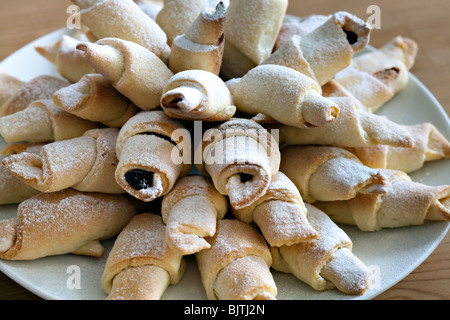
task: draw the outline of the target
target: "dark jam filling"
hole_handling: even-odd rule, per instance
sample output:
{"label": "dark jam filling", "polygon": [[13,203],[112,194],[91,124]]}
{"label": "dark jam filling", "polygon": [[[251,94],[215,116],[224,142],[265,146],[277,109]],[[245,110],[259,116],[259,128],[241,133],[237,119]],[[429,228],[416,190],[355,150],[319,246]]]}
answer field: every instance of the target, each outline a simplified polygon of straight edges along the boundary
{"label": "dark jam filling", "polygon": [[345,33],[347,37],[347,41],[348,41],[350,45],[352,45],[356,43],[357,43],[358,39],[357,33],[356,35],[354,32],[344,30]]}
{"label": "dark jam filling", "polygon": [[143,170],[136,169],[131,171],[130,171],[125,174],[125,178],[127,182],[130,186],[136,190],[141,190],[150,188],[153,184],[153,172],[151,172]]}
{"label": "dark jam filling", "polygon": [[253,177],[254,176],[250,174],[240,173],[239,172],[240,179],[242,183],[244,183],[250,181]]}
{"label": "dark jam filling", "polygon": [[177,146],[177,143],[174,141],[169,137],[165,135],[159,133],[153,132],[144,132],[146,133],[142,133],[140,134],[149,135],[153,135],[160,138],[165,140],[171,143],[175,146]]}

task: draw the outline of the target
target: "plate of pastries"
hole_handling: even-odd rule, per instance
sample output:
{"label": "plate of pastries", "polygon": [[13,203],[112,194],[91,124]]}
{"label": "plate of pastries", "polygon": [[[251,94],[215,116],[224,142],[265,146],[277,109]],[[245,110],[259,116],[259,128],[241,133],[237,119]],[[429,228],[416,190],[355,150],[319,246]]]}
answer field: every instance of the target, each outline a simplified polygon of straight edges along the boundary
{"label": "plate of pastries", "polygon": [[399,35],[377,49],[370,45],[371,25],[349,12],[294,17],[287,15],[288,0],[185,1],[71,0],[80,10],[80,28],[59,30],[34,41],[0,63],[0,133],[1,137],[0,190],[0,271],[44,299],[145,300],[205,299],[220,300],[372,299],[405,277],[429,256],[448,231],[450,216],[450,121],[432,94],[410,72],[419,49],[415,40]]}

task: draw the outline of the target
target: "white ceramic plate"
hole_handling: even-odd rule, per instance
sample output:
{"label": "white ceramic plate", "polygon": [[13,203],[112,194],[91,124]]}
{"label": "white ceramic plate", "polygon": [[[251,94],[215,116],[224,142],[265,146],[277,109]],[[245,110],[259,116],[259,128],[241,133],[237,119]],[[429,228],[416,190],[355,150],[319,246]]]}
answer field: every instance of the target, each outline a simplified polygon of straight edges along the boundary
{"label": "white ceramic plate", "polygon": [[[380,231],[375,233],[364,233],[354,227],[342,226],[354,242],[354,253],[374,271],[375,276],[372,289],[362,296],[348,296],[337,291],[317,292],[301,282],[291,275],[274,272],[274,277],[278,287],[278,299],[372,299],[404,278],[426,259],[440,242],[448,230],[449,224],[445,222],[430,222],[422,226]],[[100,259],[70,255],[49,257],[31,261],[0,261],[0,270],[21,285],[42,298],[52,300],[79,300],[90,299],[103,300],[106,296],[101,288],[100,281],[106,259],[113,244],[113,239],[103,243],[107,249],[104,257]],[[443,109],[432,95],[415,77],[411,75],[409,84],[404,90],[382,108],[379,113],[388,116],[391,120],[404,124],[413,124],[425,122],[431,122],[450,140],[450,122]],[[21,49],[0,63],[0,71],[8,73],[25,81],[42,74],[58,75],[55,67],[35,52],[34,46],[38,44],[47,44],[58,40],[68,30],[60,30],[41,38]],[[189,255],[186,273],[177,285],[169,287],[162,298],[192,300],[206,299],[194,258]],[[411,177],[416,181],[431,185],[450,184],[450,161],[442,160],[426,164],[420,171],[412,173]],[[71,288],[71,275],[70,266],[77,266],[81,276],[80,288]],[[16,216],[16,206],[0,206],[0,220]]]}

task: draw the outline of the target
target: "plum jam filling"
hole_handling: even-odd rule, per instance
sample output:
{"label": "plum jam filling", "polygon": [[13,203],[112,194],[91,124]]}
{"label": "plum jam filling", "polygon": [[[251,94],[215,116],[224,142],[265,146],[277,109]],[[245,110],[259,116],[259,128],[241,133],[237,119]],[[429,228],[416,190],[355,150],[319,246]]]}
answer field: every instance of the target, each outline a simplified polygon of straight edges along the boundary
{"label": "plum jam filling", "polygon": [[358,35],[355,33],[351,31],[348,31],[344,30],[345,33],[347,37],[347,41],[348,41],[350,45],[352,45],[358,42]]}
{"label": "plum jam filling", "polygon": [[244,173],[239,173],[240,179],[242,183],[244,183],[250,181],[253,177],[253,175]]}
{"label": "plum jam filling", "polygon": [[143,170],[136,169],[131,171],[130,171],[125,174],[125,178],[128,184],[133,188],[137,190],[141,190],[150,188],[153,184],[153,172],[151,172]]}

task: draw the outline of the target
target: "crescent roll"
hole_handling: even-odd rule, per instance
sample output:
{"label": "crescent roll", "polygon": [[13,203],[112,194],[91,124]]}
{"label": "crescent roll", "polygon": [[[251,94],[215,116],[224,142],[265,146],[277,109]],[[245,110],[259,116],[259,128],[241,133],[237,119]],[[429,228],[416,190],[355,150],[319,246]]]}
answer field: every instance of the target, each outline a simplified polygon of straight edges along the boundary
{"label": "crescent roll", "polygon": [[290,40],[294,36],[303,36],[311,32],[316,28],[320,26],[330,18],[330,15],[312,14],[300,18],[296,17],[292,19],[285,19],[278,34],[273,50],[274,52],[280,48],[285,42]]}
{"label": "crescent roll", "polygon": [[401,171],[407,173],[415,171],[423,167],[426,162],[442,159],[446,159],[450,158],[450,143],[434,125],[430,123],[423,123],[418,125],[404,126],[408,131],[415,142],[413,148],[406,148],[384,145],[354,148],[349,149],[367,166],[372,168],[389,169]]}
{"label": "crescent roll", "polygon": [[269,248],[261,234],[249,224],[233,219],[218,220],[216,234],[212,237],[207,239],[211,247],[196,253],[196,258],[204,288],[209,300],[276,300],[277,288],[270,270],[272,259]]}
{"label": "crescent roll", "polygon": [[368,44],[371,31],[370,26],[362,20],[353,15],[346,12],[337,12],[321,25],[310,32],[302,36],[293,36],[269,57],[262,63],[283,65],[294,69],[312,78],[321,86],[333,79],[336,74],[350,65],[354,54],[361,51]]}
{"label": "crescent roll", "polygon": [[170,117],[187,120],[218,121],[226,121],[235,115],[236,108],[233,104],[233,99],[229,90],[225,83],[217,76],[211,72],[200,70],[187,70],[175,74],[169,81],[163,92],[161,100],[161,107]]}
{"label": "crescent roll", "polygon": [[279,171],[273,178],[271,183],[265,194],[250,206],[238,210],[232,209],[234,216],[241,221],[248,223],[254,222],[259,228],[266,241],[272,246],[292,245],[299,242],[306,241],[316,238],[318,234],[311,226],[307,219],[307,210],[297,188],[287,176]]}
{"label": "crescent roll", "polygon": [[175,74],[182,71],[189,70],[204,70],[219,75],[222,63],[225,42],[224,35],[226,16],[226,6],[220,1],[215,9],[209,8],[204,8],[198,17],[189,27],[184,34],[180,35],[175,38],[171,47],[171,51],[169,61],[169,67]]}
{"label": "crescent roll", "polygon": [[339,223],[357,226],[361,231],[378,231],[385,228],[398,228],[402,227],[423,225],[427,221],[450,221],[450,186],[446,185],[434,186],[430,186],[415,182],[405,173],[397,170],[388,170],[386,169],[382,171],[389,181],[387,192],[383,195],[376,195],[362,194],[358,195],[353,199],[346,201],[318,202],[317,207],[321,209],[329,215],[334,222]]}
{"label": "crescent roll", "polygon": [[55,105],[51,99],[34,101],[26,109],[0,118],[0,133],[6,142],[10,143],[23,142],[50,142],[70,139],[81,136],[88,130],[100,127],[99,123],[83,119],[62,110]]}
{"label": "crescent roll", "polygon": [[114,245],[109,254],[101,280],[102,287],[108,296],[106,300],[159,300],[169,285],[178,283],[185,271],[185,261],[182,256],[171,249],[167,244],[165,234],[165,226],[162,220],[161,216],[149,213],[142,213],[135,216],[121,232],[115,241]]}
{"label": "crescent roll", "polygon": [[101,257],[105,250],[100,241],[112,238],[118,234],[135,215],[135,209],[124,196],[95,193],[85,193],[70,189],[51,193],[41,193],[21,203],[17,210],[17,218],[6,220],[0,222],[0,259],[11,260],[31,260],[54,255],[72,254],[96,257]]}
{"label": "crescent roll", "polygon": [[353,198],[360,193],[377,194],[382,194],[386,192],[386,179],[379,169],[373,169],[363,165],[359,159],[352,153],[344,149],[328,146],[293,146],[284,148],[281,150],[281,158],[280,171],[286,174],[298,188],[304,201],[308,203],[312,203],[318,200],[323,201],[346,200]]}
{"label": "crescent roll", "polygon": [[353,62],[359,70],[372,74],[376,73],[380,71],[392,68],[397,68],[399,71],[399,75],[395,80],[393,86],[394,90],[394,94],[402,90],[408,82],[409,77],[408,72],[414,64],[418,49],[418,46],[416,42],[406,37],[397,36],[380,48],[374,51],[359,55],[353,59]]}
{"label": "crescent roll", "polygon": [[400,73],[400,69],[394,67],[382,70],[372,74],[359,70],[353,64],[336,74],[335,78],[322,86],[323,95],[326,97],[348,97],[353,99],[358,106],[358,108],[367,112],[374,113],[389,100],[392,99],[395,93],[395,83]]}
{"label": "crescent roll", "polygon": [[346,233],[340,228],[323,212],[310,204],[306,204],[308,211],[308,219],[311,224],[318,232],[319,236],[309,242],[300,243],[289,246],[275,247],[271,247],[271,251],[273,259],[273,270],[292,274],[297,278],[309,285],[314,289],[320,291],[336,289],[346,294],[359,295],[363,295],[370,285],[371,271],[361,260],[352,253],[352,249],[353,243]]}
{"label": "crescent roll", "polygon": [[255,116],[261,114],[269,117],[280,123],[287,125],[304,128],[330,125],[338,116],[339,112],[339,108],[335,102],[321,95],[321,87],[313,80],[309,77],[291,68],[283,66],[266,64],[268,65],[259,65],[251,70],[241,78],[235,78],[226,82],[232,94],[234,102],[238,111],[246,114]]}
{"label": "crescent roll", "polygon": [[163,7],[156,17],[155,20],[165,33],[167,36],[167,44],[171,47],[175,38],[180,35],[184,34],[202,11],[205,8],[209,7],[209,0],[164,0],[164,4]]}
{"label": "crescent roll", "polygon": [[237,0],[231,2],[227,9],[227,24],[225,32],[226,40],[257,65],[269,57],[272,52],[279,31],[283,22],[286,12],[288,4],[288,0],[269,0],[265,1],[255,0]]}
{"label": "crescent roll", "polygon": [[10,84],[13,80],[6,80],[8,84],[6,84],[4,79],[2,85],[7,86],[7,95],[1,98],[2,103],[0,106],[0,117],[2,117],[16,113],[25,109],[34,101],[41,100],[51,99],[54,92],[71,84],[69,81],[55,77],[46,75],[42,75],[34,78],[27,82],[22,82],[22,84],[16,81],[14,85]]}
{"label": "crescent roll", "polygon": [[186,255],[196,253],[211,246],[204,238],[213,236],[216,231],[216,221],[222,219],[228,211],[228,202],[225,196],[221,195],[215,188],[210,179],[203,176],[193,175],[180,178],[169,193],[165,195],[162,202],[161,213],[163,220],[166,225],[166,240],[169,246],[175,251],[182,255]]}
{"label": "crescent roll", "polygon": [[188,174],[192,166],[192,151],[190,134],[179,121],[169,117],[161,110],[140,112],[129,120],[120,130],[116,145],[116,154],[119,160],[115,175],[117,183],[127,192],[136,198],[145,202],[149,202],[168,193],[172,188],[178,178]]}
{"label": "crescent roll", "polygon": [[0,205],[7,204],[18,204],[27,199],[40,193],[39,191],[33,188],[19,179],[6,168],[1,161],[9,156],[23,152],[38,153],[42,144],[34,144],[24,143],[22,144],[13,144],[6,147],[0,152]]}
{"label": "crescent roll", "polygon": [[264,195],[268,188],[274,175],[279,171],[280,153],[278,144],[274,137],[264,128],[252,120],[233,118],[204,133],[203,139],[196,151],[196,167],[202,173],[211,178],[217,190],[222,194],[228,196],[231,206],[236,209],[240,209],[250,205]]}
{"label": "crescent roll", "polygon": [[83,136],[77,138],[50,143],[42,146],[39,153],[34,153],[25,151],[18,154],[9,156],[2,161],[4,166],[19,179],[35,189],[44,192],[54,192],[69,188],[84,192],[119,193],[126,193],[115,181],[115,172],[118,162],[115,151],[116,141],[119,131],[113,128],[88,130]]}
{"label": "crescent roll", "polygon": [[112,37],[121,39],[135,43],[146,48],[162,59],[166,59],[170,50],[167,44],[167,37],[165,33],[157,23],[143,12],[136,3],[131,0],[70,0],[81,8],[81,20],[89,29],[96,39],[100,39]]}
{"label": "crescent roll", "polygon": [[282,126],[280,129],[280,137],[284,144],[291,145],[306,145],[310,144],[325,145],[330,145],[338,147],[369,147],[383,145],[397,147],[404,149],[411,149],[415,144],[415,140],[413,135],[402,125],[392,122],[385,117],[359,110],[353,99],[349,98],[329,98],[338,105],[340,112],[338,117],[331,124],[322,127],[308,128],[301,128],[290,126]]}
{"label": "crescent roll", "polygon": [[47,45],[36,46],[35,50],[42,56],[57,67],[57,70],[60,75],[72,83],[78,82],[84,75],[95,72],[94,70],[87,60],[83,57],[83,53],[75,48],[80,41],[67,35],[63,35],[57,42]]}
{"label": "crescent roll", "polygon": [[65,111],[87,120],[101,123],[109,127],[115,127],[119,128],[123,126],[127,120],[136,114],[139,109],[125,97],[116,90],[112,85],[109,79],[100,74],[86,74],[77,82],[69,86],[56,91],[53,95],[53,101],[57,107]]}
{"label": "crescent roll", "polygon": [[4,108],[2,106],[17,92],[27,83],[11,75],[6,73],[0,72],[0,108]]}
{"label": "crescent roll", "polygon": [[80,43],[77,47],[79,50],[84,51],[84,55],[97,71],[110,80],[113,86],[121,93],[129,99],[138,107],[144,110],[153,110],[159,106],[162,92],[168,81],[174,75],[163,61],[150,51],[144,47],[136,43],[115,38],[106,38],[93,43]]}

